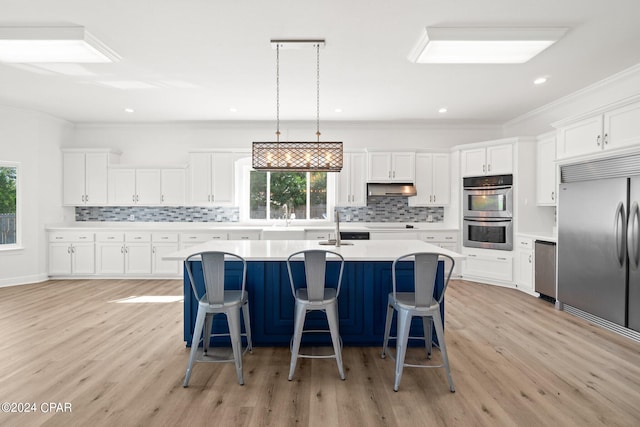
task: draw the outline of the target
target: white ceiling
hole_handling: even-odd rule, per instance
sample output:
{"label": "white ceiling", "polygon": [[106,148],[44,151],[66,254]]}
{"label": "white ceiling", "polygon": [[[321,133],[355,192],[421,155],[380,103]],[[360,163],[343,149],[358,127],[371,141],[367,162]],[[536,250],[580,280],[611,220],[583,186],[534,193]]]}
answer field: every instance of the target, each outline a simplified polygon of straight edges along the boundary
{"label": "white ceiling", "polygon": [[[115,64],[84,64],[55,72],[36,67],[0,63],[0,104],[35,109],[75,122],[124,122],[222,120],[275,120],[275,51],[271,49],[269,39],[324,38],[327,44],[320,54],[321,82],[321,120],[373,120],[460,121],[502,123],[634,65],[640,63],[640,1],[636,0],[314,0],[247,0],[225,1],[203,0],[0,0],[0,24],[80,24],[123,57]],[[558,26],[570,28],[565,37],[528,63],[512,65],[433,65],[412,63],[406,58],[426,26]],[[311,50],[281,51],[281,120],[315,120],[315,50]],[[143,89],[118,89],[103,83],[136,82],[149,86]],[[548,84],[534,87],[532,80],[542,75],[549,76]],[[447,106],[446,116],[438,113],[439,107]],[[133,108],[135,113],[125,113],[124,108]],[[80,71],[88,75],[69,75]]]}

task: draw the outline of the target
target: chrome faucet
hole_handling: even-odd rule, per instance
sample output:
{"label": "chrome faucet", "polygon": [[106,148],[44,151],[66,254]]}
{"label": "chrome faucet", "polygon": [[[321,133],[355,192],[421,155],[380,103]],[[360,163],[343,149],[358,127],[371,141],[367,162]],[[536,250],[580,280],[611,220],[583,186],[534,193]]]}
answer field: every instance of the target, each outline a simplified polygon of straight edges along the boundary
{"label": "chrome faucet", "polygon": [[336,232],[335,244],[336,248],[341,246],[340,240],[340,217],[339,212],[336,208],[334,212],[335,214],[336,229],[335,234]]}

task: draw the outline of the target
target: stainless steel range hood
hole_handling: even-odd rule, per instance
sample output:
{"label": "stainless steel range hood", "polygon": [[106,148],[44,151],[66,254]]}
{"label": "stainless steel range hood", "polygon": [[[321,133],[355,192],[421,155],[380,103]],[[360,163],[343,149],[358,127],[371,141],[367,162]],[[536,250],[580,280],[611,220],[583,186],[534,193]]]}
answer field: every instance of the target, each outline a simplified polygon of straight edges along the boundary
{"label": "stainless steel range hood", "polygon": [[367,192],[368,196],[415,196],[417,193],[415,186],[411,183],[367,183]]}

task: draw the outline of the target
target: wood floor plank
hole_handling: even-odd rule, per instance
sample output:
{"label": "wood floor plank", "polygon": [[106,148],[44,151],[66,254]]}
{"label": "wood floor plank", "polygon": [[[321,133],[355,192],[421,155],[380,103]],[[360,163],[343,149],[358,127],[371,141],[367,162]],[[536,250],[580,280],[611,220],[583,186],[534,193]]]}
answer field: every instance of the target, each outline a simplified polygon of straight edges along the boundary
{"label": "wood floor plank", "polygon": [[[380,358],[381,347],[345,347],[342,352],[347,380],[340,380],[334,359],[299,359],[293,382],[287,380],[290,355],[288,347],[257,348],[243,357],[245,386],[238,385],[233,364],[196,364],[188,388],[181,387],[189,352],[182,340],[182,303],[117,303],[123,298],[145,295],[182,295],[182,282],[173,280],[60,280],[0,289],[0,402],[70,402],[73,412],[0,413],[1,426],[45,425],[140,426],[218,425],[263,426],[323,425],[376,426],[426,425],[441,426],[633,426],[640,420],[640,344],[553,308],[551,304],[514,290],[458,280],[451,283],[446,298],[445,334],[456,392],[450,393],[443,369],[405,369],[399,392],[393,392],[394,361]],[[412,347],[409,357],[424,360],[424,350]],[[440,352],[434,349],[433,363],[440,360]]]}

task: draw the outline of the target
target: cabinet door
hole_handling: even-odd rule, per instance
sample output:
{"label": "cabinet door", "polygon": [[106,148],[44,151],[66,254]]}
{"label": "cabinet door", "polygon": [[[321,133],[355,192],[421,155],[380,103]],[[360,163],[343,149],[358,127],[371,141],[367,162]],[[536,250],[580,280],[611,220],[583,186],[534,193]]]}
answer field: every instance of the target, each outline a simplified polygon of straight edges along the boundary
{"label": "cabinet door", "polygon": [[433,199],[432,204],[438,206],[444,206],[449,204],[451,195],[450,170],[450,158],[448,154],[444,153],[433,154],[433,181],[432,188]]}
{"label": "cabinet door", "polygon": [[433,181],[434,177],[433,164],[433,154],[425,153],[417,153],[415,159],[415,184],[417,195],[409,199],[412,206],[425,205],[431,205],[433,201]]}
{"label": "cabinet door", "polygon": [[517,271],[517,281],[516,283],[518,288],[526,292],[533,292],[533,251],[527,250],[517,250],[517,260],[518,264]]}
{"label": "cabinet door", "polygon": [[640,103],[636,103],[612,111],[604,115],[604,135],[603,140],[605,149],[610,148],[616,148],[636,144],[640,142]]}
{"label": "cabinet door", "polygon": [[161,173],[159,169],[137,169],[136,174],[135,190],[136,196],[136,204],[145,205],[159,205],[161,202],[162,193],[161,188]]}
{"label": "cabinet door", "polygon": [[79,206],[85,204],[85,154],[81,153],[63,153],[63,201],[64,205]]}
{"label": "cabinet door", "polygon": [[366,153],[351,153],[350,174],[350,180],[351,202],[352,206],[366,206]]}
{"label": "cabinet door", "polygon": [[603,116],[599,115],[594,117],[562,127],[558,132],[558,141],[557,158],[563,158],[596,152],[602,149],[602,138]]}
{"label": "cabinet door", "polygon": [[71,249],[70,244],[61,242],[62,243],[49,243],[49,252],[48,256],[49,262],[48,270],[50,276],[67,276],[71,274]]}
{"label": "cabinet door", "polygon": [[186,198],[185,195],[186,187],[185,189],[186,173],[184,169],[163,169],[161,172],[161,188],[162,192],[161,201],[161,205],[178,206],[184,206]]}
{"label": "cabinet door", "polygon": [[109,172],[109,205],[116,205],[129,206],[136,203],[136,197],[135,179],[136,173],[135,169],[111,169]]}
{"label": "cabinet door", "polygon": [[391,162],[392,160],[391,169],[391,180],[399,182],[413,182],[415,178],[415,153],[392,153]]}
{"label": "cabinet door", "polygon": [[555,136],[538,141],[537,149],[537,177],[536,181],[537,205],[556,205],[556,174],[555,155],[556,149]]}
{"label": "cabinet door", "polygon": [[367,153],[368,163],[368,182],[388,182],[392,179],[391,172],[391,153],[378,153],[375,152],[371,153]]}
{"label": "cabinet door", "polygon": [[79,275],[89,275],[95,274],[95,257],[94,243],[72,243],[72,258],[72,273]]}
{"label": "cabinet door", "polygon": [[463,150],[461,152],[461,173],[463,177],[468,176],[478,176],[485,175],[486,171],[486,151],[484,147],[482,148]]}
{"label": "cabinet door", "polygon": [[338,175],[336,181],[336,206],[347,206],[351,204],[351,169],[350,165],[351,161],[351,153],[343,153],[343,167],[341,171]]}
{"label": "cabinet door", "polygon": [[212,155],[212,202],[216,205],[234,205],[235,191],[234,184],[235,178],[234,174],[235,170],[235,154],[231,153],[216,153]]}
{"label": "cabinet door", "polygon": [[96,243],[96,261],[97,273],[101,275],[120,275],[124,274],[124,244],[121,242],[116,242],[110,243],[106,242],[104,243]]}
{"label": "cabinet door", "polygon": [[100,206],[105,206],[108,202],[108,153],[87,153],[85,156],[85,179],[86,195],[85,199],[87,205]]}
{"label": "cabinet door", "polygon": [[510,255],[500,256],[486,255],[482,255],[475,253],[469,253],[465,251],[467,258],[464,263],[463,276],[470,276],[481,279],[496,280],[513,283],[513,260]]}
{"label": "cabinet door", "polygon": [[125,274],[151,274],[152,268],[151,245],[148,243],[125,243]]}
{"label": "cabinet door", "polygon": [[196,204],[211,204],[211,155],[207,153],[195,153],[190,155],[189,172],[190,202]]}
{"label": "cabinet door", "polygon": [[166,255],[178,251],[179,247],[178,243],[154,243],[152,249],[152,270],[153,274],[162,275],[180,275],[182,263],[180,261],[170,260],[165,260],[161,259]]}
{"label": "cabinet door", "polygon": [[511,174],[513,171],[513,147],[510,143],[505,145],[491,146],[487,147],[487,155],[486,165],[487,175]]}

